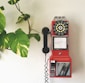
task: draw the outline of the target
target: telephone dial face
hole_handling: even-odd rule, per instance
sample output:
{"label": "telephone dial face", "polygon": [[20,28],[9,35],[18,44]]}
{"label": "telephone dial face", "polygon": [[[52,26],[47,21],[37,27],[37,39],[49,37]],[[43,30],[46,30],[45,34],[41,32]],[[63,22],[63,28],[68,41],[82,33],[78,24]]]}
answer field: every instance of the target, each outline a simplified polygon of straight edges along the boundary
{"label": "telephone dial face", "polygon": [[47,41],[48,43],[47,39],[47,35],[50,34],[51,34],[52,40],[51,44],[53,49],[52,50],[51,49],[52,53],[50,57],[50,77],[71,77],[72,71],[72,61],[69,55],[69,48],[68,50],[69,46],[68,44],[69,30],[69,24],[68,20],[64,17],[55,17],[52,22],[52,28],[51,32],[49,31],[47,27],[46,27],[42,30],[43,32],[44,37],[43,35],[44,39],[44,46],[43,51],[44,53],[48,53],[50,50],[48,46],[47,45]]}
{"label": "telephone dial face", "polygon": [[56,21],[53,27],[53,29],[56,35],[62,36],[66,34],[67,32],[68,34],[68,22],[60,20],[58,21]]}

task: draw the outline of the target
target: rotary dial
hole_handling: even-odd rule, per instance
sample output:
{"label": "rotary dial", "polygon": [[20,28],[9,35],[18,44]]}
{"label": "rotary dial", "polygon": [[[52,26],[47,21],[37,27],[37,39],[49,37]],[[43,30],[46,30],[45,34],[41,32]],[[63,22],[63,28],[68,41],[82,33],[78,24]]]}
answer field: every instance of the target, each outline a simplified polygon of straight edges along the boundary
{"label": "rotary dial", "polygon": [[62,21],[56,21],[56,23],[54,25],[54,30],[55,34],[60,35],[58,36],[62,35],[65,35],[68,31],[68,22]]}

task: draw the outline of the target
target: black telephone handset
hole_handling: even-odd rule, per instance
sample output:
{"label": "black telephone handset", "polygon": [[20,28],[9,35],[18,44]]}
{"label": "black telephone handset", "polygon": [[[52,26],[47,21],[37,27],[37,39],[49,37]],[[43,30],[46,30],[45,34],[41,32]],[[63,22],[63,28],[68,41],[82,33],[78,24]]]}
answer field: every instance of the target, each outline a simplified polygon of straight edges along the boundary
{"label": "black telephone handset", "polygon": [[49,33],[49,29],[46,27],[45,26],[42,30],[43,38],[43,50],[42,48],[43,53],[48,53],[49,51],[49,49],[47,45],[48,39],[47,41],[47,36]]}

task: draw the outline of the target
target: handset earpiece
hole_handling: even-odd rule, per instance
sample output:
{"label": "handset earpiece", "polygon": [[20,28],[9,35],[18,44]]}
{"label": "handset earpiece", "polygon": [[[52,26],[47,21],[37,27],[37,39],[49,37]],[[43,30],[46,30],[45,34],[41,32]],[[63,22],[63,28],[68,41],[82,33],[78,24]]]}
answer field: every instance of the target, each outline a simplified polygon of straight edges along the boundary
{"label": "handset earpiece", "polygon": [[49,29],[46,27],[45,26],[42,30],[43,38],[43,50],[42,48],[43,53],[48,53],[49,51],[49,49],[47,45],[48,39],[47,41],[47,36],[49,33]]}

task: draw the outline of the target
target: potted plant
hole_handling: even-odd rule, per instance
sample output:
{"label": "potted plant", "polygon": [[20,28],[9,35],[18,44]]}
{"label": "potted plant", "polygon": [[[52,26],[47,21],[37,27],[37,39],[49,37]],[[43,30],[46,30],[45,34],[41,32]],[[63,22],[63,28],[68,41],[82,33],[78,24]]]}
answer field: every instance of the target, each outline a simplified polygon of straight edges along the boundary
{"label": "potted plant", "polygon": [[[11,50],[15,53],[21,55],[23,57],[27,57],[28,53],[28,49],[30,45],[30,38],[33,37],[38,41],[40,41],[40,36],[38,32],[36,30],[32,29],[31,25],[30,24],[30,20],[29,22],[30,18],[30,15],[26,13],[25,15],[25,13],[21,11],[19,3],[20,0],[10,0],[7,2],[11,5],[15,5],[16,8],[20,14],[20,16],[18,18],[17,23],[16,21],[17,24],[22,22],[25,21],[27,22],[29,31],[27,35],[21,28],[18,29],[14,32],[7,33],[5,29],[6,25],[6,18],[4,14],[3,13],[4,8],[2,5],[0,8],[0,51],[2,51],[2,52],[6,49],[10,49]],[[36,31],[38,33],[32,33],[32,30]]]}

